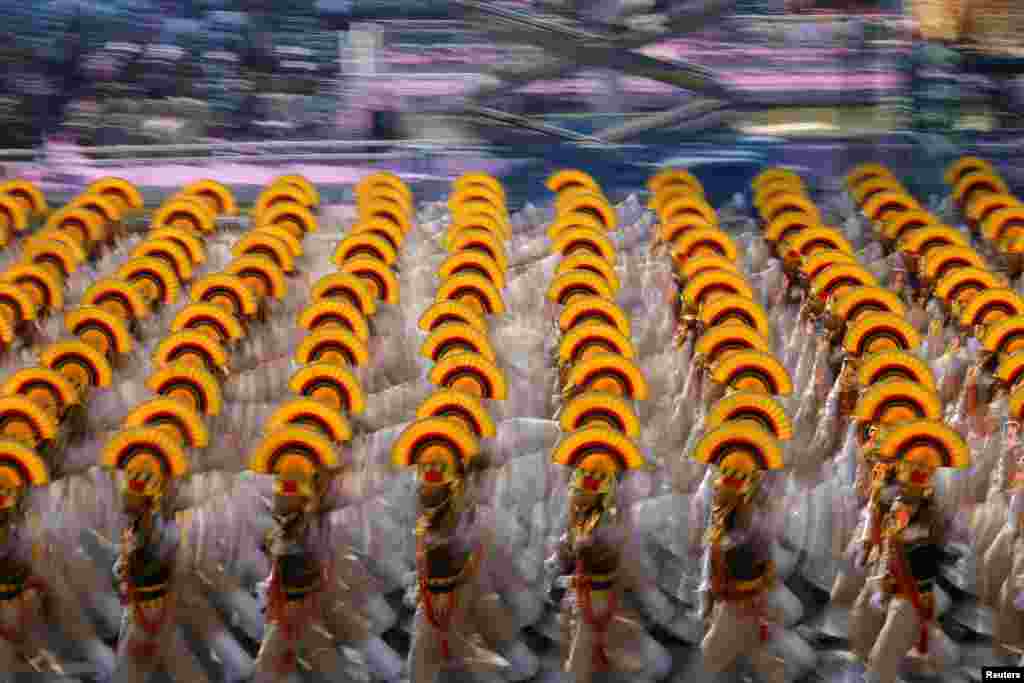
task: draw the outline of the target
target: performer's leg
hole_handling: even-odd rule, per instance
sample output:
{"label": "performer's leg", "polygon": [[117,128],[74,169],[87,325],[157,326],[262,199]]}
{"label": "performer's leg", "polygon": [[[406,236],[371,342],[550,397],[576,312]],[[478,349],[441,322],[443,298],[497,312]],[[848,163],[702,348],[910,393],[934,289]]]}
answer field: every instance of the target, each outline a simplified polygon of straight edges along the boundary
{"label": "performer's leg", "polygon": [[1001,588],[998,599],[995,604],[995,615],[993,627],[993,638],[997,644],[1006,648],[1017,649],[1024,646],[1024,622],[1021,611],[1017,609],[1014,603],[1017,591],[1011,587],[1011,579],[1005,579]]}
{"label": "performer's leg", "polygon": [[112,683],[145,683],[155,670],[159,660],[156,655],[160,646],[159,641],[154,640],[136,621],[130,606],[125,613],[118,642],[117,659],[117,667],[112,678]]}
{"label": "performer's leg", "polygon": [[470,616],[488,643],[497,646],[511,641],[517,634],[516,626],[513,615],[497,593],[492,592],[482,595],[476,595],[470,608]]}
{"label": "performer's leg", "polygon": [[849,626],[849,635],[851,651],[866,662],[869,658],[870,653],[885,623],[886,613],[882,610],[877,609],[871,605],[871,598],[875,589],[874,585],[866,584],[862,589],[857,597],[851,610]]}
{"label": "performer's leg", "polygon": [[167,644],[162,656],[164,669],[174,683],[208,683],[209,679],[205,671],[187,644],[179,628],[172,625],[166,631],[166,636],[164,640]]}
{"label": "performer's leg", "polygon": [[778,629],[767,645],[768,650],[783,662],[785,680],[791,682],[801,680],[813,669],[817,660],[817,655],[814,649],[794,631]]}
{"label": "performer's leg", "polygon": [[17,648],[7,640],[0,638],[0,683],[4,683],[13,682],[13,677],[6,677],[12,674],[21,674],[34,671],[20,654]]}
{"label": "performer's leg", "polygon": [[921,620],[917,611],[911,603],[905,599],[899,597],[891,599],[885,623],[871,652],[868,669],[873,672],[878,683],[895,683],[904,658],[914,646],[921,633]]}
{"label": "performer's leg", "polygon": [[36,591],[28,590],[11,600],[0,601],[0,626],[5,631],[17,637],[17,643],[11,643],[0,636],[0,673],[10,672],[20,674],[34,672],[30,660],[34,657],[38,657],[46,646],[44,638],[46,627],[42,620],[42,604]]}
{"label": "performer's leg", "polygon": [[15,671],[33,671],[40,670],[49,672],[54,671],[59,664],[49,645],[47,638],[47,626],[44,619],[42,601],[37,590],[28,588],[16,598],[7,603],[1,623],[5,629],[17,634],[20,639],[15,648],[18,654],[18,659],[24,662],[21,669],[15,668]]}
{"label": "performer's leg", "polygon": [[721,602],[714,607],[711,626],[702,642],[701,647],[705,669],[712,673],[722,672],[730,668],[741,655],[751,652],[758,645],[759,633],[759,624],[755,618],[741,614],[736,604]]}
{"label": "performer's leg", "polygon": [[751,665],[757,674],[761,683],[786,683],[785,661],[768,647],[763,646],[757,648],[750,656],[750,661]]}
{"label": "performer's leg", "polygon": [[319,676],[329,681],[343,680],[342,675],[345,667],[334,639],[321,621],[311,621],[304,625],[304,630],[302,634],[302,652]]}
{"label": "performer's leg", "polygon": [[435,679],[442,667],[441,653],[438,640],[432,626],[427,619],[421,606],[417,610],[414,621],[414,628],[410,647],[408,668],[410,677],[410,683],[435,683]]}
{"label": "performer's leg", "polygon": [[298,642],[287,637],[280,625],[271,621],[265,626],[264,637],[255,664],[255,673],[251,683],[276,683],[295,671],[295,665],[298,655]]}
{"label": "performer's leg", "polygon": [[593,676],[593,659],[589,641],[584,643],[589,634],[589,629],[583,633],[580,625],[582,620],[574,601],[569,592],[562,600],[557,618],[560,632],[560,651],[562,667],[559,683],[575,683],[579,681],[589,681]]}
{"label": "performer's leg", "polygon": [[580,614],[575,614],[571,622],[573,627],[567,643],[567,647],[563,651],[563,670],[567,675],[569,683],[591,683],[595,675],[602,671],[597,665],[595,634]]}
{"label": "performer's leg", "polygon": [[341,643],[357,645],[366,641],[371,637],[372,629],[372,623],[358,607],[352,604],[352,600],[347,598],[338,591],[326,591],[322,597],[326,605],[323,610],[323,620],[332,635]]}

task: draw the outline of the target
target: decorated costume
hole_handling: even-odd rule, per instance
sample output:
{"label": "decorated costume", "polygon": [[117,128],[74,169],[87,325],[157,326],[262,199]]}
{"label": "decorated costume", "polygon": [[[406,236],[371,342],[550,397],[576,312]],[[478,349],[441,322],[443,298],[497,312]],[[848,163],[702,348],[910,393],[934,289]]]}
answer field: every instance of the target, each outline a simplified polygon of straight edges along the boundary
{"label": "decorated costume", "polygon": [[67,658],[85,655],[100,677],[110,676],[114,661],[113,654],[101,640],[81,609],[80,600],[66,579],[71,563],[65,561],[57,549],[58,538],[40,524],[39,513],[49,511],[45,495],[33,494],[32,487],[44,487],[50,483],[48,470],[43,460],[22,443],[6,440],[0,442],[0,571],[3,589],[0,599],[0,668],[6,673],[38,672],[65,675],[62,664]]}
{"label": "decorated costume", "polygon": [[122,432],[122,438],[112,440],[104,451],[102,464],[114,471],[119,481],[121,506],[126,519],[112,576],[117,594],[126,608],[118,640],[118,663],[114,680],[126,683],[146,681],[152,672],[163,668],[175,681],[207,681],[208,677],[186,644],[179,630],[181,602],[180,589],[186,584],[178,577],[180,532],[174,519],[168,517],[167,498],[172,495],[175,481],[189,473],[190,463],[181,446],[156,428],[141,428],[133,432]]}
{"label": "decorated costume", "polygon": [[904,657],[909,653],[923,661],[927,669],[937,673],[949,670],[956,661],[956,653],[950,641],[935,624],[935,582],[938,575],[948,520],[934,503],[931,477],[938,467],[966,467],[969,463],[969,450],[957,434],[941,423],[929,419],[903,423],[889,431],[879,445],[879,459],[894,463],[898,491],[882,524],[882,544],[870,557],[872,575],[854,606],[853,617],[856,621],[851,640],[855,652],[865,659],[870,675],[881,683],[896,681]]}
{"label": "decorated costume", "polygon": [[553,462],[573,468],[569,479],[568,528],[559,540],[553,560],[567,588],[562,604],[562,658],[564,669],[578,683],[589,682],[596,673],[611,672],[630,680],[659,680],[668,672],[668,653],[646,633],[638,615],[631,612],[626,603],[626,593],[633,588],[644,588],[632,559],[622,554],[629,544],[630,532],[615,499],[622,473],[644,466],[643,456],[629,438],[611,429],[598,426],[585,426],[566,435],[553,454]]}

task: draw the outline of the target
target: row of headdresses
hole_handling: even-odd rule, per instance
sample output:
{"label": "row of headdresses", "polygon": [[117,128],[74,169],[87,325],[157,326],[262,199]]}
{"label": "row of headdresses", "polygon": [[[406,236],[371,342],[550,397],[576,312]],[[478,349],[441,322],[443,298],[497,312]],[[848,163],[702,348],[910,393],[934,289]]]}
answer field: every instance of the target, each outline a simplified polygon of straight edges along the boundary
{"label": "row of headdresses", "polygon": [[[847,637],[872,680],[893,681],[907,663],[919,672],[944,673],[955,670],[958,652],[936,625],[944,597],[937,585],[953,515],[964,509],[945,492],[962,488],[972,459],[963,436],[945,424],[940,386],[958,399],[956,369],[940,362],[934,374],[920,354],[922,310],[931,299],[974,332],[976,323],[987,323],[982,336],[994,354],[1012,350],[1001,317],[1017,313],[994,288],[998,279],[961,252],[945,249],[966,245],[965,235],[930,220],[916,225],[902,214],[919,206],[862,190],[875,166],[858,168],[849,178],[852,198],[883,235],[892,222],[903,221],[895,243],[871,245],[859,254],[841,232],[825,226],[800,177],[773,169],[755,180],[754,197],[763,232],[735,240],[717,227],[716,214],[703,200],[699,184],[686,172],[666,172],[652,179],[652,205],[659,217],[659,237],[670,249],[681,289],[679,355],[687,376],[659,445],[684,456],[665,461],[652,482],[655,495],[633,507],[641,548],[628,554],[646,563],[647,589],[633,589],[646,616],[680,638],[701,643],[702,661],[688,676],[729,671],[742,659],[770,680],[797,679],[815,665],[816,653],[790,629],[804,619],[802,604],[783,583],[795,573],[833,593],[833,607],[846,605],[847,624],[835,624],[842,610],[830,610],[818,629]],[[928,292],[891,290],[879,285],[884,280],[901,282],[896,272],[918,266]],[[953,425],[961,424],[955,404],[948,408]],[[941,343],[932,324],[930,345]]]}
{"label": "row of headdresses", "polygon": [[[549,188],[556,193],[552,214],[512,232],[502,190],[494,180],[472,175],[458,182],[450,204],[452,221],[424,222],[435,243],[451,251],[438,267],[428,256],[425,263],[441,275],[436,295],[419,322],[427,336],[420,349],[435,365],[425,372],[429,382],[412,383],[398,394],[404,404],[423,387],[414,423],[399,423],[365,438],[363,458],[370,468],[388,455],[395,464],[415,465],[415,476],[387,483],[370,507],[367,545],[406,562],[407,606],[414,609],[408,667],[410,680],[425,682],[469,674],[473,680],[524,680],[565,671],[580,681],[605,668],[620,670],[631,680],[653,680],[666,676],[672,661],[623,600],[635,574],[620,547],[630,538],[616,502],[619,477],[645,463],[636,441],[641,423],[633,402],[646,399],[649,391],[631,336],[631,320],[615,300],[624,286],[615,242],[638,237],[618,228],[619,215],[593,180],[580,172],[563,172],[549,179]],[[523,636],[528,626],[533,635],[563,646],[553,661],[539,661]],[[465,214],[466,192],[498,214],[496,227]],[[378,543],[384,535],[415,527],[414,544]],[[671,338],[671,316],[661,310],[651,317],[662,324],[662,341]],[[562,599],[550,600],[547,592],[552,582]],[[649,276],[636,264],[632,277]],[[573,469],[570,477],[557,464]]]}
{"label": "row of headdresses", "polygon": [[[4,672],[61,671],[60,657],[86,658],[100,672],[111,669],[113,657],[85,616],[69,577],[75,576],[75,560],[61,537],[65,529],[55,517],[63,495],[57,477],[74,471],[81,461],[73,453],[87,444],[95,426],[85,406],[110,390],[115,369],[138,369],[135,329],[144,330],[146,320],[180,290],[181,278],[190,278],[195,264],[183,245],[194,242],[175,222],[174,205],[187,206],[186,214],[205,217],[220,198],[217,184],[197,183],[163,206],[171,211],[153,215],[153,231],[141,239],[127,233],[143,201],[136,188],[121,180],[110,178],[98,181],[63,208],[49,215],[36,188],[21,183],[18,194],[46,223],[19,244],[0,297],[5,327],[3,364],[5,372],[0,423],[0,507],[3,519],[0,563],[4,578],[0,654]],[[58,620],[62,623],[62,639],[47,624]],[[102,268],[113,266],[117,269],[106,278],[97,279]]]}
{"label": "row of headdresses", "polygon": [[[407,674],[416,682],[470,672],[476,680],[527,680],[536,674],[566,672],[578,682],[608,670],[627,680],[664,679],[673,659],[648,633],[645,622],[692,633],[691,609],[700,593],[713,622],[705,640],[703,668],[712,673],[730,668],[741,653],[754,653],[755,668],[776,680],[797,677],[814,663],[811,650],[791,632],[771,627],[778,612],[784,625],[800,620],[800,603],[776,580],[770,540],[776,532],[766,514],[742,540],[729,528],[740,504],[768,498],[757,470],[781,466],[781,452],[771,431],[784,438],[784,418],[757,393],[787,394],[786,372],[758,337],[754,297],[742,278],[724,277],[714,263],[683,268],[713,252],[735,263],[737,256],[713,211],[699,196],[669,203],[659,222],[666,237],[690,214],[708,223],[673,239],[674,263],[645,249],[646,225],[617,231],[617,214],[590,177],[572,172],[551,178],[555,215],[547,218],[548,236],[527,231],[505,248],[512,236],[500,186],[484,176],[469,176],[455,188],[448,214],[434,225],[427,219],[422,241],[402,245],[416,267],[402,270],[401,291],[388,266],[394,259],[378,240],[344,241],[336,259],[342,271],[356,269],[374,297],[399,309],[374,354],[360,351],[355,317],[336,312],[332,329],[314,330],[296,347],[297,376],[314,369],[316,381],[295,392],[327,403],[335,411],[283,409],[284,419],[274,419],[272,397],[294,389],[276,371],[278,360],[262,359],[249,373],[268,385],[263,391],[235,391],[237,406],[223,432],[268,436],[241,442],[254,452],[250,467],[275,478],[234,479],[229,493],[193,513],[189,550],[203,587],[181,592],[202,595],[237,616],[248,613],[251,638],[263,642],[254,666],[259,680],[275,680],[303,667],[333,676],[397,678],[395,655],[376,635],[398,622],[411,638]],[[673,459],[645,469],[640,425],[651,426],[657,439],[690,437],[693,462],[722,465],[716,495],[698,494],[685,510],[698,516],[687,526],[701,531],[710,517],[705,582],[687,595],[682,577],[669,591],[650,579],[671,575],[648,550],[644,524],[667,519],[644,508],[652,492],[676,492],[687,470]],[[671,348],[675,271],[686,281],[681,295],[712,332],[694,348],[707,364]],[[699,414],[687,436],[676,421],[714,393],[712,386],[692,386],[714,364],[710,380],[745,391],[714,414]],[[229,653],[227,633],[208,609],[205,635],[221,660],[244,676],[244,652]],[[554,661],[538,661],[523,640],[523,628],[562,646]],[[517,263],[522,273],[508,277],[509,254],[539,252],[532,242],[551,244],[552,257]],[[398,614],[378,596],[404,586],[414,615]],[[755,335],[730,324],[738,309],[753,310]],[[749,418],[761,409],[781,422],[753,430]],[[394,479],[387,465],[416,464],[416,477]],[[264,600],[262,620],[245,598],[255,583]],[[353,429],[329,428],[331,415],[349,415]],[[360,206],[357,227],[382,219]],[[336,644],[357,646],[364,656],[341,656]],[[435,293],[420,292],[436,271],[440,279]],[[344,457],[334,449],[359,431]],[[347,369],[358,371],[360,383],[339,379]],[[744,572],[738,595],[729,571]],[[535,283],[550,281],[545,304]],[[693,483],[700,479],[701,466],[688,468]],[[758,356],[732,353],[746,344]],[[571,466],[569,480],[552,463]],[[417,320],[423,343],[407,321]]]}
{"label": "row of headdresses", "polygon": [[[547,237],[513,233],[511,253],[537,254],[536,240],[550,244],[551,257],[521,262],[522,273],[504,280],[503,296],[488,304],[489,326],[474,320],[474,311],[446,304],[449,320],[430,334],[459,340],[452,354],[434,360],[461,364],[466,374],[490,378],[449,384],[447,389],[472,394],[500,413],[491,432],[480,428],[489,412],[475,408],[473,419],[419,421],[377,434],[363,457],[377,463],[374,453],[391,453],[401,463],[418,463],[416,480],[397,481],[368,515],[379,536],[394,529],[380,520],[404,518],[398,529],[413,527],[414,514],[398,512],[418,501],[417,554],[405,550],[411,577],[419,577],[407,603],[417,607],[409,665],[411,681],[433,681],[435,673],[473,672],[478,680],[523,680],[533,676],[589,682],[596,676],[632,681],[661,680],[673,671],[673,657],[649,632],[654,624],[688,635],[694,633],[691,611],[678,581],[665,590],[665,558],[654,554],[667,526],[668,548],[684,546],[683,561],[692,556],[691,546],[675,540],[689,522],[690,504],[679,517],[674,486],[686,467],[650,446],[675,439],[679,450],[686,438],[681,421],[698,403],[680,403],[688,358],[671,344],[676,322],[674,264],[650,247],[654,223],[631,202],[615,211],[593,178],[575,171],[558,173],[548,181],[556,195],[552,214],[537,217],[536,227],[547,227]],[[722,481],[735,482],[746,495],[755,490],[762,446],[773,468],[781,466],[781,450],[772,434],[744,421],[751,408],[740,400],[712,415],[708,438],[692,449],[695,470],[709,463],[722,464]],[[754,616],[751,640],[738,640],[733,620],[747,618],[742,604],[722,597],[714,611],[719,625],[708,633],[702,667],[712,673],[731,668],[739,653],[755,651],[762,671],[781,681],[787,675],[781,660],[792,661],[794,679],[813,664],[813,653],[796,638],[768,638],[767,621]],[[661,214],[662,226],[673,226],[692,204],[709,225],[675,248],[679,269],[693,256],[706,264],[682,276],[699,279],[681,295],[696,311],[718,300],[724,289],[701,273],[714,271],[709,244],[732,244],[725,232],[715,229],[716,213],[701,197],[690,197]],[[723,386],[739,385],[743,397],[760,407],[767,394],[792,391],[784,370],[762,344],[755,353],[767,357],[771,372],[751,375],[743,362],[723,365],[716,377]],[[720,335],[700,342],[701,351],[726,362],[739,347]],[[799,611],[799,603],[767,575],[753,582],[775,589],[783,610]],[[521,645],[519,633],[526,627],[538,644],[539,664]],[[708,307],[710,327],[736,328],[727,306],[719,319]],[[736,299],[743,310],[758,310],[749,287]],[[478,595],[479,612],[463,613],[464,595]],[[547,279],[546,303],[525,298]],[[477,333],[484,329],[510,343],[489,345]],[[735,275],[735,246],[723,259]],[[457,412],[464,415],[472,403],[464,396]],[[618,210],[633,219],[620,228]],[[551,657],[542,641],[559,646]],[[428,339],[423,350],[439,348]],[[466,291],[485,289],[480,282]]]}
{"label": "row of headdresses", "polygon": [[[992,441],[992,429],[1020,404],[1024,394],[1014,395],[1017,339],[1023,302],[995,266],[1005,267],[1007,256],[983,241],[972,249],[970,232],[948,227],[911,197],[887,168],[867,163],[846,176],[849,214],[828,217],[867,227],[859,251],[835,229],[828,228],[799,178],[785,171],[760,176],[754,202],[764,223],[764,239],[776,258],[764,265],[781,267],[786,279],[774,318],[784,322],[781,337],[789,354],[784,362],[802,393],[793,401],[795,438],[787,452],[791,470],[784,501],[793,511],[781,536],[782,547],[799,551],[801,577],[831,595],[828,610],[807,627],[821,635],[846,640],[872,680],[891,681],[902,671],[944,675],[999,662],[1002,657],[986,645],[956,649],[937,621],[950,607],[950,596],[939,583],[969,590],[976,583],[1006,585],[988,558],[975,570],[974,561],[985,559],[995,534],[1007,519],[1006,508],[976,505],[984,500],[984,489],[1002,459],[1003,444]],[[958,213],[945,216],[945,221],[987,225],[994,236],[1013,229],[1013,219],[995,197],[1004,196],[1005,184],[981,161],[965,158],[946,174]],[[959,604],[959,620],[980,633],[986,630],[978,611]],[[959,544],[959,557],[947,552]]]}
{"label": "row of headdresses", "polygon": [[[956,395],[964,354],[935,354],[935,372],[917,355],[928,309],[917,279],[897,274],[919,263],[940,305],[986,324],[985,343],[1009,303],[970,307],[993,287],[965,255],[940,259],[943,249],[966,246],[967,238],[919,209],[880,169],[865,166],[850,176],[850,203],[879,229],[880,240],[859,253],[841,233],[826,226],[799,178],[773,169],[754,181],[761,233],[730,238],[693,175],[669,170],[651,180],[653,215],[631,200],[615,208],[590,176],[573,170],[552,176],[553,207],[509,215],[500,183],[480,173],[460,177],[447,204],[416,211],[407,186],[390,174],[371,175],[357,187],[355,213],[329,217],[353,224],[335,251],[312,247],[316,190],[292,176],[267,189],[253,210],[254,228],[229,245],[215,238],[216,217],[234,209],[219,186],[167,202],[158,236],[117,235],[92,262],[112,265],[146,243],[145,263],[96,284],[105,295],[85,295],[86,321],[69,330],[80,340],[22,394],[55,405],[57,374],[83,398],[54,408],[59,439],[48,470],[71,473],[99,461],[121,474],[67,474],[38,495],[48,546],[85,549],[65,557],[61,584],[86,599],[90,623],[105,637],[126,606],[116,662],[119,680],[140,680],[160,666],[182,681],[222,676],[277,681],[293,674],[426,682],[469,673],[475,680],[517,680],[564,675],[581,682],[606,671],[630,681],[728,671],[742,658],[771,680],[794,680],[815,666],[815,652],[791,629],[804,617],[801,603],[782,582],[795,573],[852,597],[851,641],[878,678],[890,680],[908,650],[948,665],[953,649],[933,628],[943,597],[934,586],[935,549],[948,496],[964,490],[966,475],[932,476],[935,467],[966,465],[964,441],[940,422],[943,408],[972,417],[985,402]],[[649,634],[652,626],[704,646],[692,671]],[[99,638],[70,637],[61,642],[92,643],[89,656],[109,671],[115,664]],[[37,669],[50,640],[11,650]],[[9,431],[22,444],[37,425],[21,417]],[[402,632],[412,638],[407,667],[397,657]],[[178,289],[192,278],[191,302],[177,309]],[[933,325],[924,343],[934,350],[947,333]],[[13,598],[47,594],[22,583]],[[983,193],[958,192],[966,211]],[[114,592],[104,573],[116,561]],[[167,320],[172,334],[153,333]]]}
{"label": "row of headdresses", "polygon": [[[320,199],[302,177],[286,175],[262,192],[250,216],[250,227],[241,237],[223,222],[238,213],[232,194],[213,180],[193,183],[145,217],[142,198],[133,186],[119,179],[101,179],[70,205],[50,215],[42,231],[26,241],[21,290],[5,293],[4,311],[20,313],[19,325],[35,321],[5,358],[0,475],[2,479],[3,534],[0,562],[5,579],[0,609],[4,621],[0,649],[5,673],[85,671],[103,679],[116,669],[121,680],[140,680],[163,663],[186,681],[206,678],[181,635],[182,620],[228,659],[238,647],[211,609],[181,609],[181,601],[192,599],[195,576],[183,571],[180,587],[174,561],[182,548],[174,515],[224,487],[213,468],[230,469],[234,454],[209,436],[224,407],[224,386],[233,361],[245,366],[262,346],[250,345],[251,331],[287,308],[285,278],[302,254],[301,238],[317,224],[310,210]],[[74,290],[75,276],[86,272],[84,292]],[[106,645],[120,629],[116,656]],[[28,248],[38,237],[46,252]],[[114,478],[93,468],[99,462]]]}

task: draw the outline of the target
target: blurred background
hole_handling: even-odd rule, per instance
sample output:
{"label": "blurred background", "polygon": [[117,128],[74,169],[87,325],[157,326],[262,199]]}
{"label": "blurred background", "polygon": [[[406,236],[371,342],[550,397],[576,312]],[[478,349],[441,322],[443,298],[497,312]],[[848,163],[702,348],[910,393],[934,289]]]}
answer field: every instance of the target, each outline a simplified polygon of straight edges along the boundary
{"label": "blurred background", "polygon": [[338,165],[414,157],[422,164],[405,170],[442,176],[458,148],[499,161],[528,150],[536,157],[565,146],[584,154],[631,145],[637,149],[725,141],[733,154],[753,138],[870,140],[898,132],[1003,136],[1020,127],[1024,101],[1024,52],[1019,51],[1024,3],[1005,0],[421,0],[0,0],[3,70],[0,94],[0,163],[46,163],[36,172],[41,183],[71,182],[76,162],[114,166],[129,160],[260,157],[263,163],[303,161]]}

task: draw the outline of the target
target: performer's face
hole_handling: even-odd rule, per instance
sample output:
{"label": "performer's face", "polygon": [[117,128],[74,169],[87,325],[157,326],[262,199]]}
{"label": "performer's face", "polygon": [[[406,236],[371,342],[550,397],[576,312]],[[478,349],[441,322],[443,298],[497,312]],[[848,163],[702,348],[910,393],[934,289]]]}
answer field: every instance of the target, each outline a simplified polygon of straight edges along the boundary
{"label": "performer's face", "polygon": [[275,516],[284,517],[293,515],[303,512],[305,500],[301,496],[291,495],[275,495],[273,502],[273,511]]}
{"label": "performer's face", "polygon": [[732,486],[719,486],[716,490],[716,502],[725,507],[734,507],[739,504],[743,497],[740,489]]}
{"label": "performer's face", "polygon": [[603,498],[601,493],[586,491],[578,489],[573,489],[572,493],[571,502],[574,513],[579,514],[585,514],[595,509]]}
{"label": "performer's face", "polygon": [[427,508],[435,508],[444,504],[450,496],[450,491],[448,485],[444,484],[429,484],[421,481],[419,488],[419,498],[421,506]]}
{"label": "performer's face", "polygon": [[123,514],[129,517],[134,518],[140,517],[152,507],[152,500],[146,496],[142,496],[129,492],[124,492],[121,497]]}

